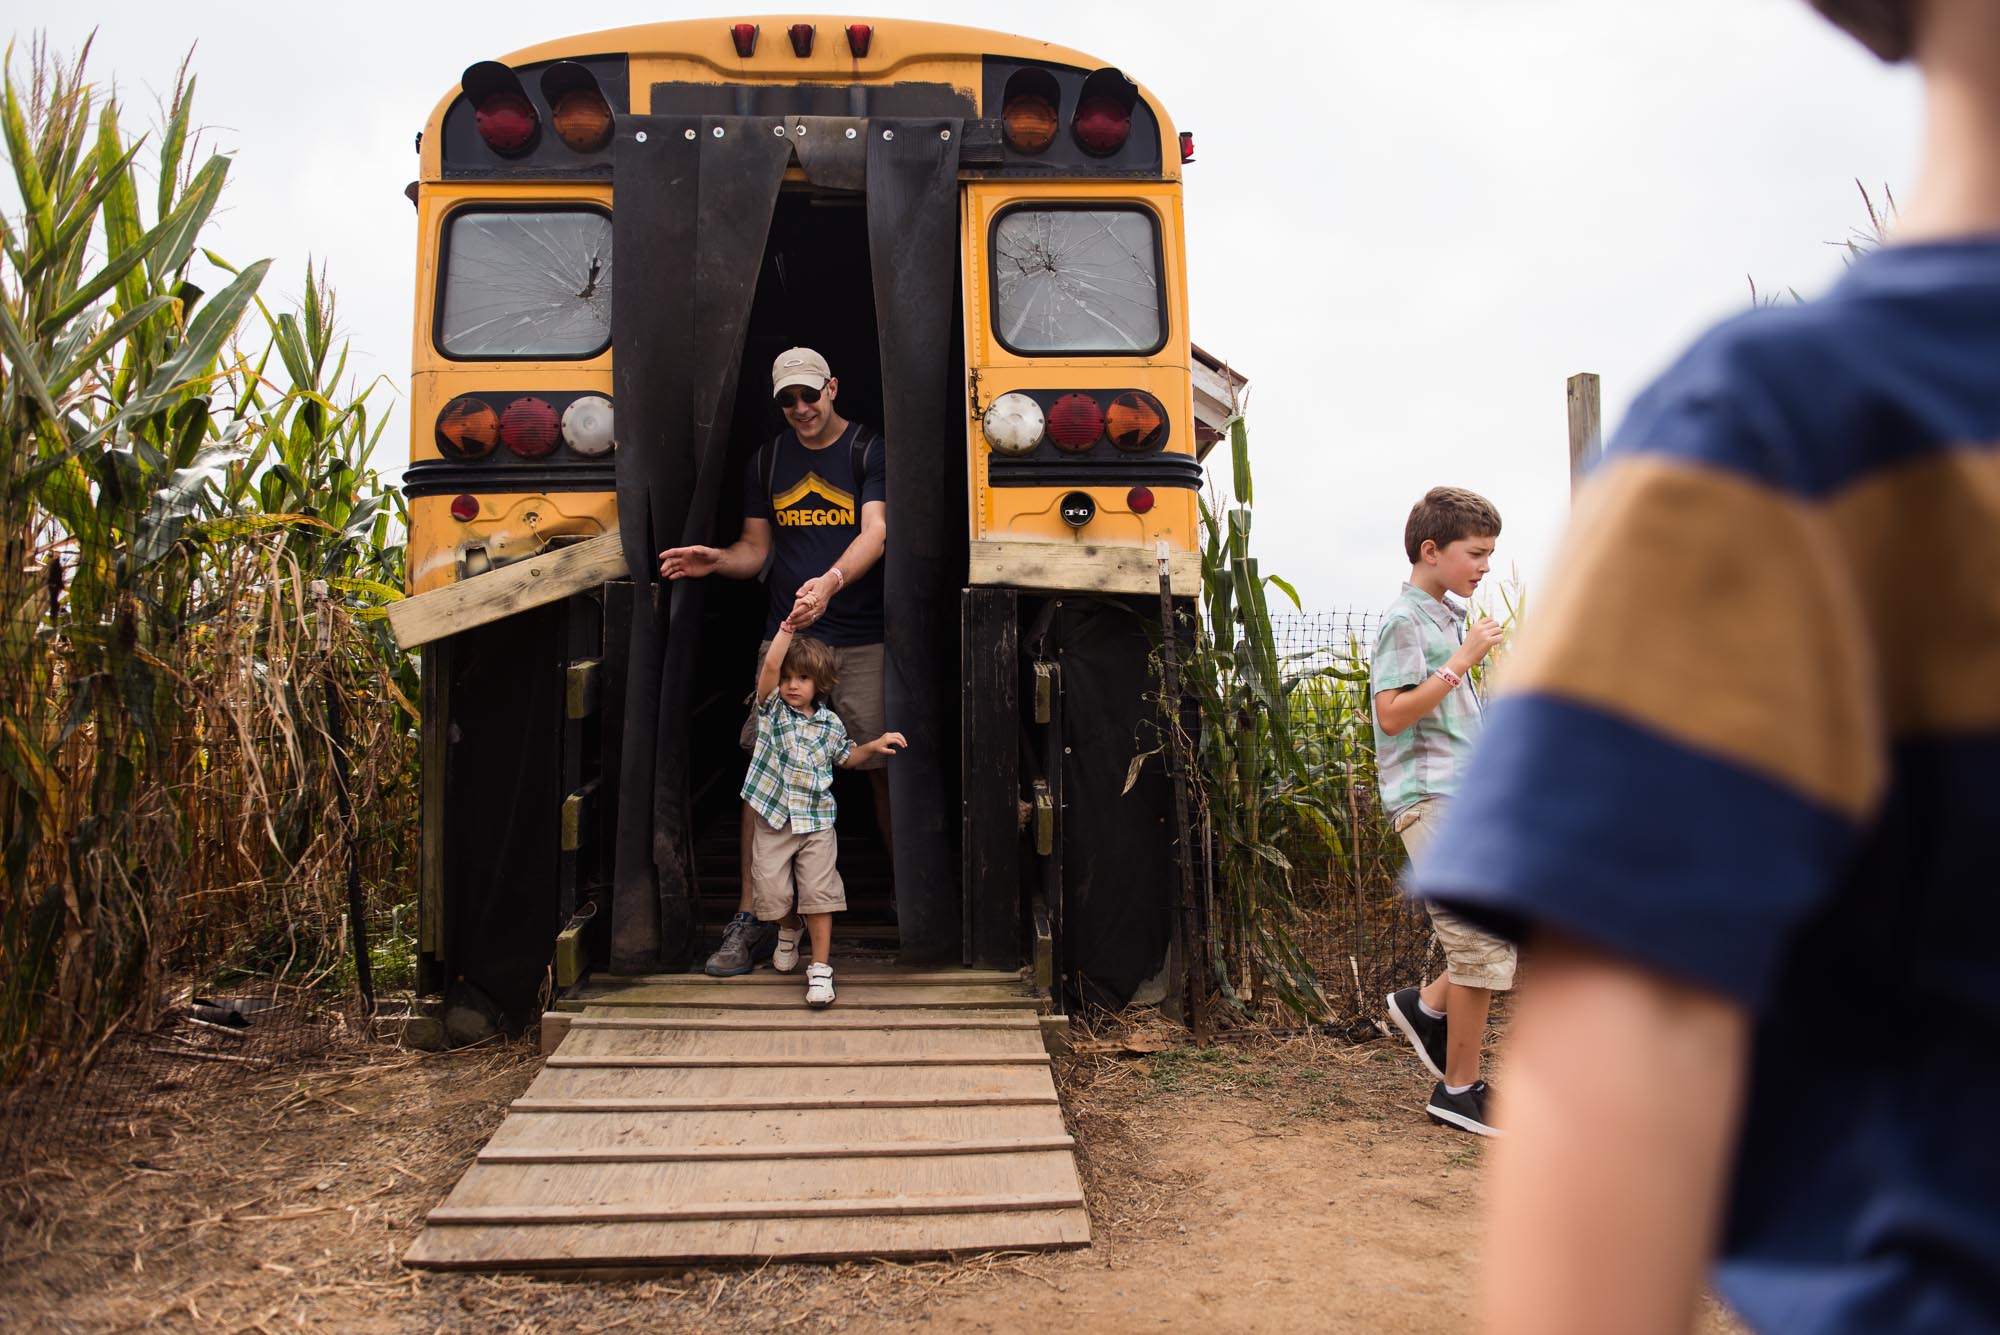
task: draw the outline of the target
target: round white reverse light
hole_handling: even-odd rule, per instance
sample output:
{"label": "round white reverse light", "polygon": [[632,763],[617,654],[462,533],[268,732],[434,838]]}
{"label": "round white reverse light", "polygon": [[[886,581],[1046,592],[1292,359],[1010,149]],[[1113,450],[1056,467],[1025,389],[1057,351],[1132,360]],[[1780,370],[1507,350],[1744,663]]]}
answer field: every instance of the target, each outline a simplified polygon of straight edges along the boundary
{"label": "round white reverse light", "polygon": [[1041,406],[1028,395],[1021,393],[1008,393],[997,398],[986,411],[983,418],[983,433],[993,452],[1005,455],[1025,455],[1033,452],[1043,439],[1046,431],[1046,416]]}
{"label": "round white reverse light", "polygon": [[561,430],[565,441],[572,450],[581,455],[596,457],[615,449],[613,406],[607,398],[588,394],[573,401],[564,412],[561,421]]}

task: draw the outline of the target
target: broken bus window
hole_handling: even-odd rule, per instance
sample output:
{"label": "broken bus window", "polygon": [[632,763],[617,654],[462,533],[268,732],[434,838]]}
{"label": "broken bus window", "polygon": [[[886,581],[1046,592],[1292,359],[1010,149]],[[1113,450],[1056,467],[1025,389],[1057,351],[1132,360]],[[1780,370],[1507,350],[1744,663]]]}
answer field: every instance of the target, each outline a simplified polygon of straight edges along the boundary
{"label": "broken bus window", "polygon": [[464,211],[448,219],[444,248],[444,277],[437,337],[441,352],[461,358],[553,357],[582,359],[603,352],[611,337],[612,259],[612,220],[597,208],[535,211]]}
{"label": "broken bus window", "polygon": [[1151,353],[1164,339],[1157,225],[1151,212],[1141,209],[1017,208],[1004,213],[994,226],[994,327],[1003,344],[1016,353]]}

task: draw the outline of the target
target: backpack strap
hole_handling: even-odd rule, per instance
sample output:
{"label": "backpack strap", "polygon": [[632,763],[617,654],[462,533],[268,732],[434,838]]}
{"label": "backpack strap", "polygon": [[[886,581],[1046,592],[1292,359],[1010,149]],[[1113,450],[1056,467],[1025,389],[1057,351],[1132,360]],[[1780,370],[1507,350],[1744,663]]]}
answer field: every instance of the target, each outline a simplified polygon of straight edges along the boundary
{"label": "backpack strap", "polygon": [[[762,480],[761,494],[768,510],[771,505],[776,459],[780,442],[784,433],[780,431],[761,447],[755,462],[756,473]],[[770,547],[767,551],[763,566],[756,578],[761,582],[766,581],[775,561],[775,515],[773,511],[769,521],[774,530]]]}
{"label": "backpack strap", "polygon": [[883,439],[880,432],[871,427],[865,427],[856,434],[850,446],[850,468],[855,487],[858,520],[867,461],[875,446],[881,443]]}

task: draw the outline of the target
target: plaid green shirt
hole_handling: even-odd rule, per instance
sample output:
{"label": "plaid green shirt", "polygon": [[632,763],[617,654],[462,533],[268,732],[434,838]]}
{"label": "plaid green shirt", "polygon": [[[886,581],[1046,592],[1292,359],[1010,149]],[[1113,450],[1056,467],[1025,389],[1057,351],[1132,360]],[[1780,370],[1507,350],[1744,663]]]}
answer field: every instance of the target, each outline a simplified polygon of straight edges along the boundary
{"label": "plaid green shirt", "polygon": [[[1469,678],[1451,690],[1430,714],[1394,737],[1386,734],[1375,720],[1376,764],[1383,806],[1392,819],[1424,799],[1453,794],[1483,722],[1480,703]],[[1374,646],[1370,667],[1370,695],[1420,684],[1447,661],[1464,641],[1464,609],[1439,601],[1406,581],[1399,597],[1386,614]]]}
{"label": "plaid green shirt", "polygon": [[820,703],[810,716],[797,713],[775,691],[758,705],[755,744],[740,796],[773,828],[803,833],[833,828],[837,807],[830,792],[833,770],[854,748],[837,713]]}

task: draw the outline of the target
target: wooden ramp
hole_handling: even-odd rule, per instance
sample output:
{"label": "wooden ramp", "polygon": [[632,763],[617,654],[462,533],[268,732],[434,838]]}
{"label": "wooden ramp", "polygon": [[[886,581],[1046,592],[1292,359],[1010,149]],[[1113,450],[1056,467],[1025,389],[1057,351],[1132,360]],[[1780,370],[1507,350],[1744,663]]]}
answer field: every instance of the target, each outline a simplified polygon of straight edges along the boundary
{"label": "wooden ramp", "polygon": [[433,1269],[569,1271],[716,1262],[910,1256],[1088,1245],[1087,1215],[1043,1040],[1038,1002],[1017,975],[957,969],[917,972],[849,965],[840,969],[838,1003],[823,1012],[804,1007],[802,978],[763,971],[732,980],[680,975],[607,980],[580,990],[559,1046],[446,1200],[434,1210],[404,1262]]}

